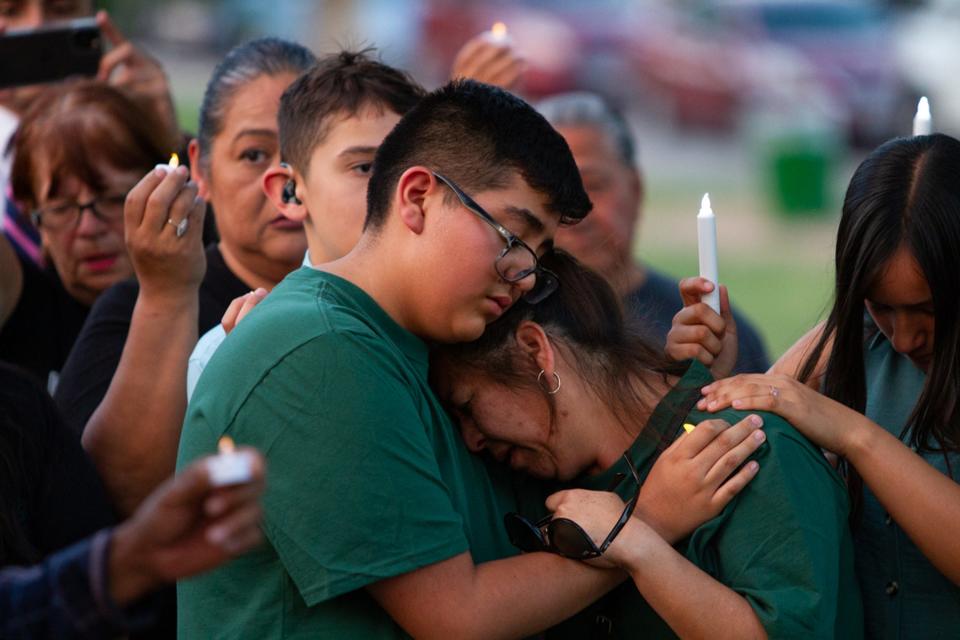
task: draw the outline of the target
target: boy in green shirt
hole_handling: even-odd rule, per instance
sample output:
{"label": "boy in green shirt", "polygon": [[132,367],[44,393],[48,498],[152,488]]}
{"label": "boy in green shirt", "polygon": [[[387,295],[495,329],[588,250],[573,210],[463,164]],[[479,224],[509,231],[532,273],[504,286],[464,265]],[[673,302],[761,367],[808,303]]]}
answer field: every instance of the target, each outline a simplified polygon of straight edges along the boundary
{"label": "boy in green shirt", "polygon": [[[552,280],[539,274],[536,255],[548,249],[558,224],[585,216],[590,207],[571,156],[561,137],[525,103],[505,92],[473,82],[457,82],[432,93],[406,115],[380,146],[369,186],[367,219],[360,243],[342,259],[292,273],[233,333],[213,358],[199,381],[184,427],[178,466],[214,449],[222,434],[262,449],[273,469],[264,502],[267,545],[222,569],[179,585],[179,623],[182,637],[362,637],[526,635],[569,616],[623,578],[543,553],[505,559],[513,553],[500,524],[503,514],[518,507],[507,479],[468,453],[427,384],[427,343],[472,340],[522,294],[547,294]],[[296,167],[280,184],[267,178],[267,191],[278,195],[286,213],[312,215],[309,204],[316,195],[310,171],[283,150]],[[459,182],[494,219],[486,219],[459,204],[446,180]],[[319,245],[307,226],[311,256]]]}

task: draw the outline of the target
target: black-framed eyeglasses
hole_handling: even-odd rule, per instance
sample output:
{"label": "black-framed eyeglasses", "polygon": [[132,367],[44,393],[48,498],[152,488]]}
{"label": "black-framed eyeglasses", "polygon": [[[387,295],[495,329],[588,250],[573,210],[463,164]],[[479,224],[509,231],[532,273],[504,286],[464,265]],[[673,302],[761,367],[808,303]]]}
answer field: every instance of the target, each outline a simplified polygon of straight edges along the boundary
{"label": "black-framed eyeglasses", "polygon": [[[636,493],[626,505],[620,517],[610,532],[599,546],[595,544],[590,535],[574,521],[567,518],[554,518],[551,514],[534,523],[517,513],[507,513],[503,520],[511,543],[523,552],[544,551],[551,552],[569,558],[583,560],[599,557],[606,551],[629,520],[636,506],[642,484],[637,471],[627,452],[623,457],[637,485]],[[623,478],[623,474],[618,474],[608,491],[612,491]]]}
{"label": "black-framed eyeglasses", "polygon": [[435,177],[451,189],[462,205],[492,227],[502,238],[506,245],[495,260],[494,266],[498,274],[504,281],[512,283],[521,281],[531,275],[535,275],[535,286],[524,295],[524,299],[531,304],[536,304],[555,292],[559,285],[559,280],[556,274],[540,266],[538,257],[532,248],[496,220],[451,180],[438,173],[434,172]]}
{"label": "black-framed eyeglasses", "polygon": [[34,210],[31,214],[31,219],[35,226],[44,228],[53,231],[77,227],[83,210],[90,210],[92,214],[105,223],[112,223],[122,219],[126,194],[117,194],[100,195],[86,203],[72,202],[52,205]]}

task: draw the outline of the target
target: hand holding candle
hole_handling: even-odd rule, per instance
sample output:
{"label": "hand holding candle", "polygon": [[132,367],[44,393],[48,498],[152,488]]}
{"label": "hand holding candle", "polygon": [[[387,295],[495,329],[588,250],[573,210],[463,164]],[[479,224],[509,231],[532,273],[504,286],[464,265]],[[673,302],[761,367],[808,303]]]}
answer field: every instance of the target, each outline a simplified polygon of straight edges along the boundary
{"label": "hand holding candle", "polygon": [[219,455],[212,457],[208,459],[207,466],[211,481],[214,486],[225,486],[250,482],[253,478],[252,463],[251,457],[246,453],[236,451],[233,440],[228,436],[223,436],[218,443]]}
{"label": "hand holding candle", "polygon": [[173,172],[179,165],[179,158],[176,153],[172,153],[169,162],[166,164],[157,164],[154,169],[160,169],[166,171],[168,174]]}
{"label": "hand holding candle", "polygon": [[924,96],[919,99],[916,114],[913,121],[913,136],[926,135],[932,134],[932,118],[928,99]]}
{"label": "hand holding candle", "polygon": [[717,244],[716,219],[712,210],[708,192],[703,196],[700,210],[697,217],[699,253],[699,262],[700,276],[710,281],[714,286],[713,291],[703,297],[703,301],[707,303],[715,312],[720,313],[720,303],[718,273]]}
{"label": "hand holding candle", "polygon": [[465,43],[455,57],[451,72],[451,78],[467,78],[501,87],[508,90],[514,90],[521,79],[526,66],[524,59],[517,50],[504,22],[497,22],[487,31],[482,32]]}

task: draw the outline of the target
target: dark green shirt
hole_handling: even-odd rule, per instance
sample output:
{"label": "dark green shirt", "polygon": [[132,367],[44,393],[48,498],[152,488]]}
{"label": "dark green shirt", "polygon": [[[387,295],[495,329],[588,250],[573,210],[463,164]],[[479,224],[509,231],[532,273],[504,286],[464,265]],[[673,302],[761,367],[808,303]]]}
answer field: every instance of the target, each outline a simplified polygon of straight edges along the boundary
{"label": "dark green shirt", "polygon": [[[830,638],[855,639],[863,636],[861,604],[854,571],[854,554],[848,524],[848,500],[844,482],[814,446],[780,417],[762,413],[767,440],[753,456],[761,465],[757,477],[715,518],[705,523],[676,547],[690,561],[747,599],[771,638]],[[641,596],[630,581],[557,630],[558,637],[674,638],[675,634]],[[676,420],[677,408],[691,405],[683,400],[712,380],[708,371],[695,361],[675,388],[659,404],[629,452],[644,479],[661,447],[680,436],[683,421],[695,424],[717,416],[733,424],[747,416],[745,412],[726,411],[716,414],[682,410],[683,420]],[[582,486],[597,490],[609,485],[614,473],[627,471],[623,460],[601,474],[583,480]],[[622,482],[616,491],[626,500],[637,489],[629,482]]]}
{"label": "dark green shirt", "polygon": [[[867,637],[887,639],[960,638],[960,588],[940,573],[889,515],[869,489],[865,486],[862,518],[855,525],[856,565],[863,599]],[[867,383],[866,415],[896,437],[900,437],[925,383],[925,375],[906,358],[897,353],[883,334],[878,331],[868,341],[865,349],[865,367]],[[950,475],[947,464],[948,458],[955,482],[960,479],[960,453],[920,453],[924,460],[946,475]]]}
{"label": "dark green shirt", "polygon": [[339,277],[305,267],[289,275],[224,342],[202,374],[190,405],[180,446],[178,468],[214,449],[224,433],[265,453],[268,469],[264,522],[267,544],[217,570],[178,585],[179,632],[181,638],[403,638],[403,632],[363,589],[366,585],[468,552],[477,563],[515,554],[501,526],[503,514],[518,508],[506,476],[486,467],[481,458],[470,454],[428,385],[426,344],[396,324],[365,292]]}

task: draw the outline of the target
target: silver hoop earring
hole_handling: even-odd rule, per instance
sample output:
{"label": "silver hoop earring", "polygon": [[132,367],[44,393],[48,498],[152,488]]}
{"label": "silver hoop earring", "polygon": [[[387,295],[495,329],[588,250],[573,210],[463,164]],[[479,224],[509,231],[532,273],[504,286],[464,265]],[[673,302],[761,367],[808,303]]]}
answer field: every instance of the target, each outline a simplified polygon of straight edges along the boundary
{"label": "silver hoop earring", "polygon": [[[556,385],[553,389],[544,389],[550,395],[554,395],[560,390],[561,386],[561,380],[559,374],[555,371],[551,374],[555,377]],[[543,376],[545,375],[545,370],[541,369],[537,377],[538,384],[541,384]]]}

